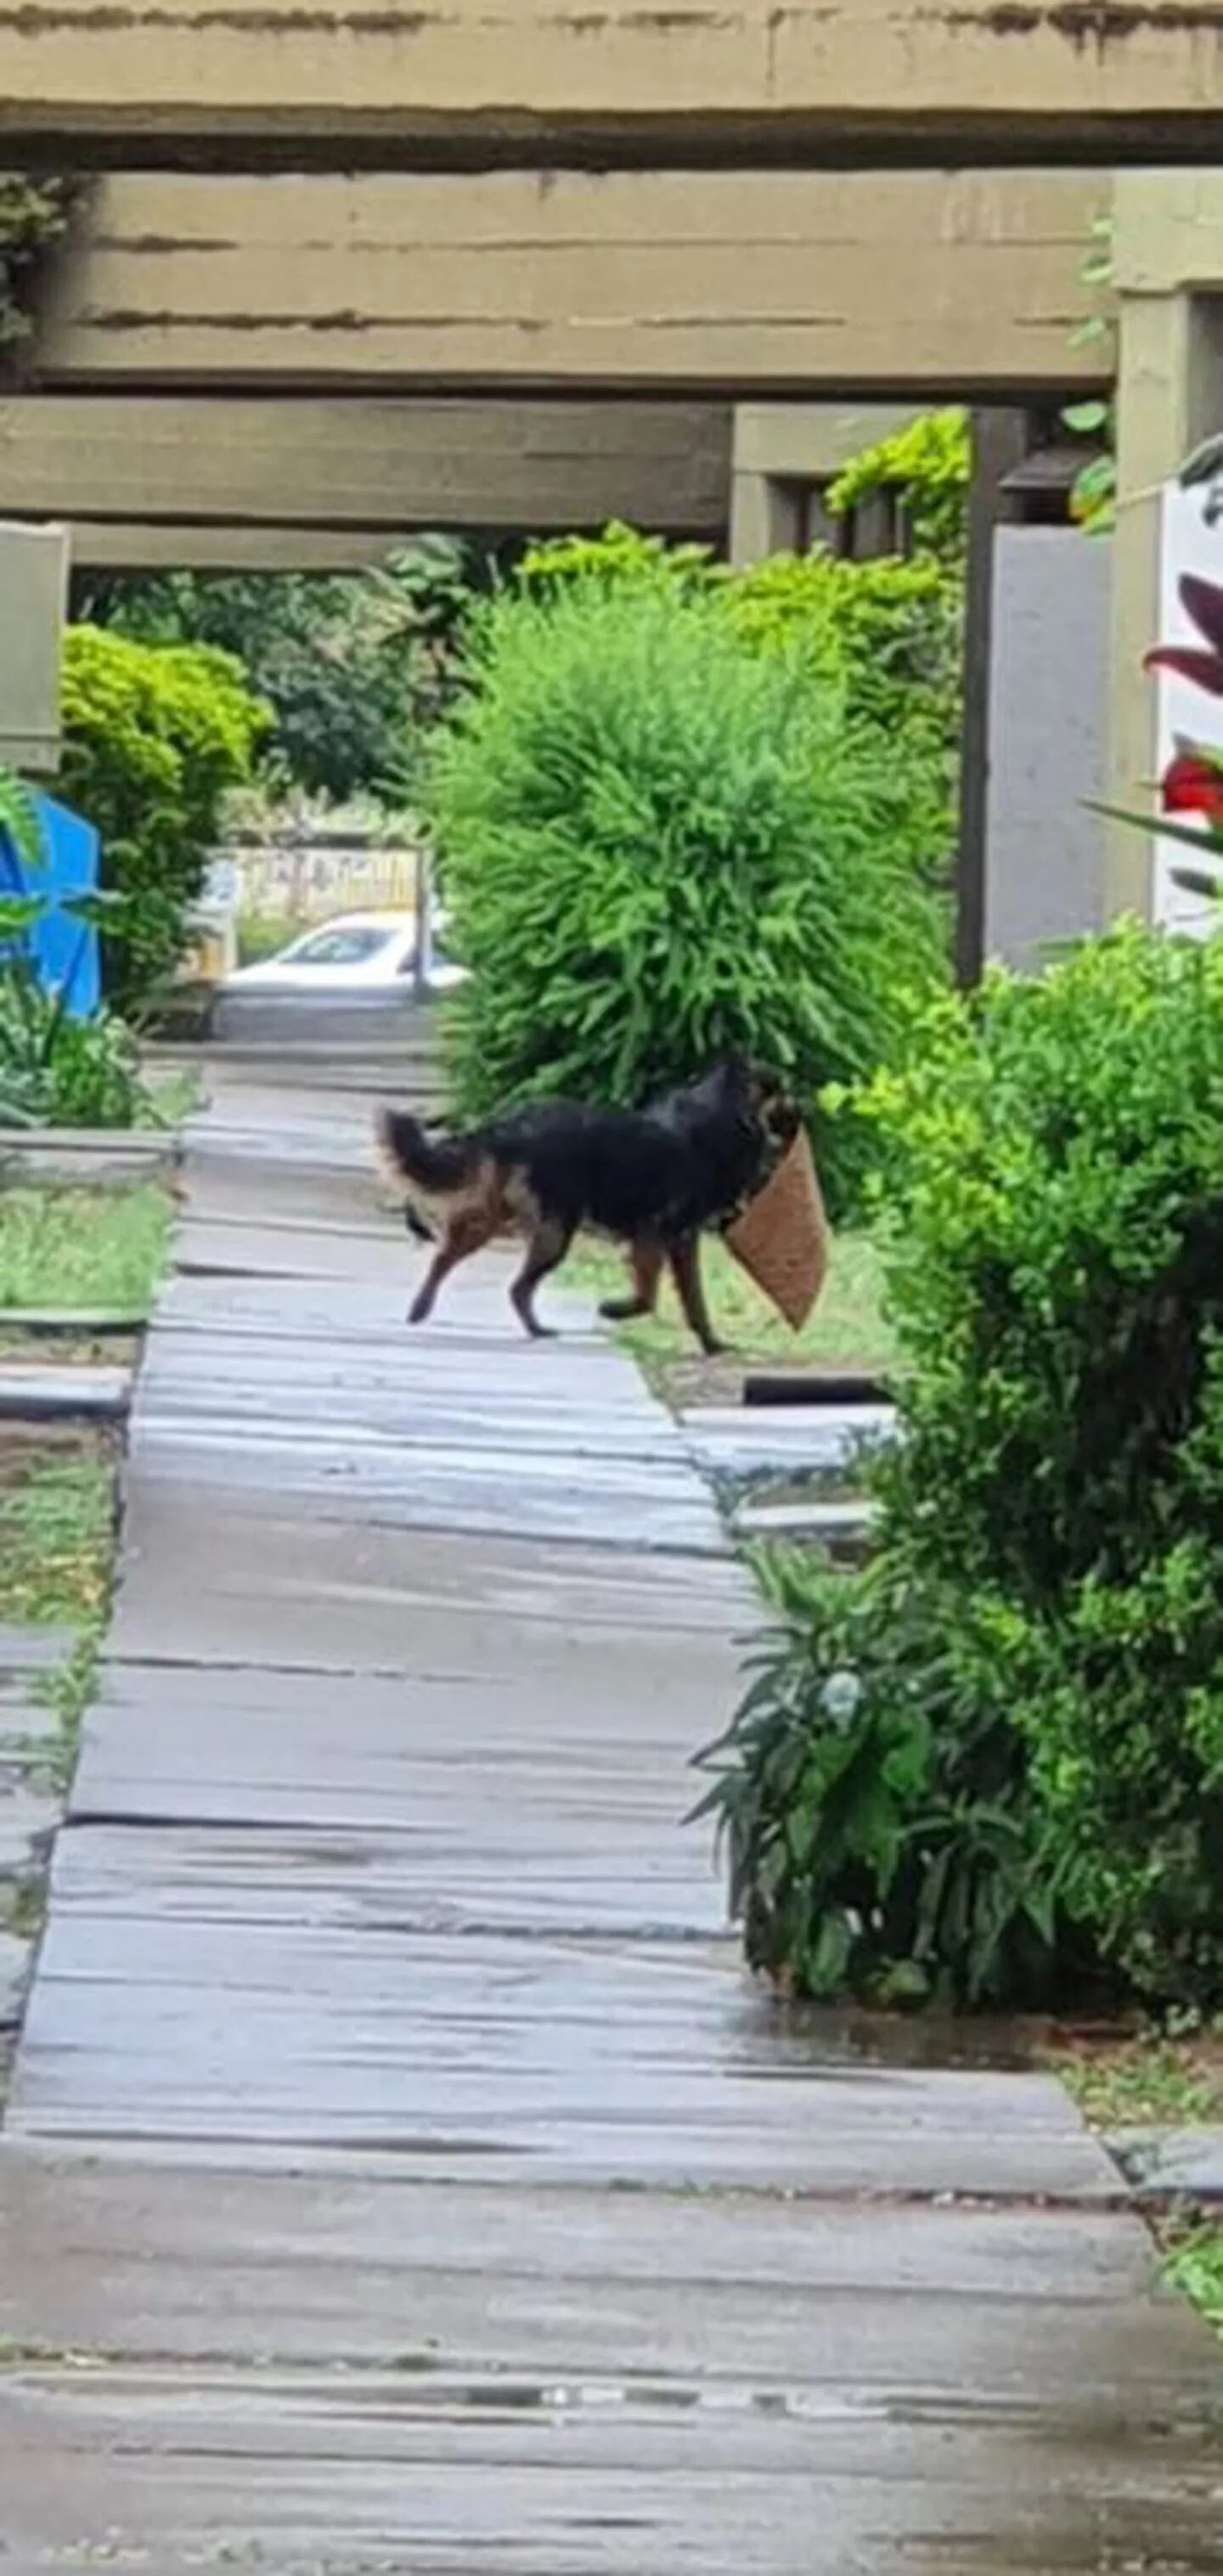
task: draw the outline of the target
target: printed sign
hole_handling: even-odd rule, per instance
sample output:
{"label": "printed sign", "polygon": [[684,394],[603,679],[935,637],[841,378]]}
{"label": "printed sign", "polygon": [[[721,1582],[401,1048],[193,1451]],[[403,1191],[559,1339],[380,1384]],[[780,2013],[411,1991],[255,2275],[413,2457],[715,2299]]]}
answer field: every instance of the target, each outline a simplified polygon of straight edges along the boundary
{"label": "printed sign", "polygon": [[[1216,523],[1217,504],[1212,486],[1199,485],[1186,491],[1171,483],[1163,496],[1161,530],[1161,593],[1158,644],[1202,652],[1204,638],[1187,611],[1181,596],[1181,582],[1187,574],[1223,586],[1223,525]],[[1223,855],[1212,850],[1203,825],[1203,856],[1200,869],[1196,857],[1181,844],[1162,839],[1155,844],[1153,918],[1166,927],[1199,938],[1213,935],[1223,924],[1223,907],[1177,881],[1184,869],[1211,876],[1223,887]],[[1164,779],[1177,755],[1193,744],[1223,754],[1223,700],[1180,672],[1157,668],[1158,779]],[[1196,818],[1187,812],[1177,814],[1178,824],[1194,825]]]}

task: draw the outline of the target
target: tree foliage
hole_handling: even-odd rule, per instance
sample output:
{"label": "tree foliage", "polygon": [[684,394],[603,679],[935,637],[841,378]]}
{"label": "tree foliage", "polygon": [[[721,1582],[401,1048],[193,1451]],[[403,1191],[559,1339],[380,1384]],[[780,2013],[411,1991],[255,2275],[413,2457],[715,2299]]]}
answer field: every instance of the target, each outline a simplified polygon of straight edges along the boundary
{"label": "tree foliage", "polygon": [[82,183],[63,175],[34,175],[19,171],[0,171],[0,363],[31,336],[34,321],[33,306],[38,279],[45,261],[65,233]]}
{"label": "tree foliage", "polygon": [[81,595],[89,619],[145,645],[191,643],[211,646],[240,661],[277,720],[263,743],[262,763],[270,782],[342,804],[376,790],[392,772],[401,773],[414,738],[446,700],[456,640],[472,594],[462,552],[447,539],[436,538],[364,574],[170,574],[96,577]]}
{"label": "tree foliage", "polygon": [[252,694],[240,662],[210,646],[147,646],[88,626],[70,628],[65,639],[62,700],[65,745],[62,778],[65,798],[100,831],[102,885],[129,898],[122,942],[103,943],[108,994],[116,1007],[129,1011],[142,1004],[176,965],[185,943],[189,912],[202,890],[226,792],[248,778],[257,749],[271,728],[271,714]]}

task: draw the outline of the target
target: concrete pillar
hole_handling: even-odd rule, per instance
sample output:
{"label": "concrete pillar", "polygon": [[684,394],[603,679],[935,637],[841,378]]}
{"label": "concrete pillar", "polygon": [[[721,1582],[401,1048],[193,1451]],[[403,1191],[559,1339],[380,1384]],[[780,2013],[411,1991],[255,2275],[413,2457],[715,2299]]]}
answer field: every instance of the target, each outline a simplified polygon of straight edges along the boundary
{"label": "concrete pillar", "polygon": [[[1223,426],[1223,173],[1146,170],[1119,174],[1116,191],[1114,257],[1118,298],[1117,437],[1118,504],[1113,567],[1111,646],[1112,680],[1110,791],[1112,800],[1129,808],[1153,808],[1156,755],[1155,691],[1141,664],[1146,650],[1158,640],[1160,506],[1157,487],[1174,475],[1195,443]],[[1134,912],[1150,917],[1153,885],[1151,850],[1141,836],[1117,826],[1108,832],[1105,860],[1105,912]]]}
{"label": "concrete pillar", "polygon": [[798,547],[801,540],[802,492],[830,481],[856,455],[909,424],[917,409],[865,405],[768,403],[739,405],[734,418],[730,552],[732,563],[743,564]]}
{"label": "concrete pillar", "polygon": [[995,535],[1002,515],[1004,480],[1025,455],[1028,422],[1022,412],[982,410],[972,414],[973,465],[969,500],[964,649],[964,693],[961,744],[960,810],[956,883],[956,967],[959,981],[968,988],[978,981],[988,948],[986,901]]}
{"label": "concrete pillar", "polygon": [[794,484],[754,468],[734,469],[732,476],[730,524],[730,560],[736,567],[777,554],[797,550],[800,536],[798,491]]}
{"label": "concrete pillar", "polygon": [[0,763],[34,777],[53,777],[60,760],[60,668],[69,579],[69,546],[66,531],[58,526],[32,527],[0,523]]}

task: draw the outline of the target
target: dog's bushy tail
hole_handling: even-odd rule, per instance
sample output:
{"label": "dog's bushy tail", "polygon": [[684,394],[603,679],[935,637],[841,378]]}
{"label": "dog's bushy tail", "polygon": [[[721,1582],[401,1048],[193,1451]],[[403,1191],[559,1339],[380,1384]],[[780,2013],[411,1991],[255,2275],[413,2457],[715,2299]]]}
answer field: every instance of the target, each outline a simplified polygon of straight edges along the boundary
{"label": "dog's bushy tail", "polygon": [[385,1106],[376,1115],[376,1141],[379,1160],[388,1177],[401,1188],[405,1182],[440,1196],[460,1188],[470,1175],[476,1154],[471,1138],[429,1138],[420,1122],[410,1113]]}

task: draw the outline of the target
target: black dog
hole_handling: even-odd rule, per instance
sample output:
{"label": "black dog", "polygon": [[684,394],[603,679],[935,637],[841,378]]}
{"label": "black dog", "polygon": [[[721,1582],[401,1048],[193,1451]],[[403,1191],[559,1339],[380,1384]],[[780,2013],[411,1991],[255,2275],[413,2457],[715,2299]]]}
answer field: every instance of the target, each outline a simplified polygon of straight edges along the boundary
{"label": "black dog", "polygon": [[779,1086],[736,1059],[727,1059],[696,1085],[670,1094],[641,1111],[597,1108],[562,1100],[527,1103],[457,1137],[430,1138],[414,1116],[388,1108],[379,1114],[378,1135],[382,1165],[406,1193],[409,1230],[440,1244],[408,1317],[423,1322],[447,1273],[501,1232],[526,1236],[526,1257],[509,1295],[528,1334],[543,1336],[532,1302],[539,1283],[562,1262],[578,1230],[596,1231],[629,1247],[633,1293],[604,1304],[603,1314],[619,1319],[652,1313],[664,1264],[670,1265],[686,1320],[705,1353],[717,1351],[699,1276],[701,1230],[726,1226],[757,1191],[799,1128],[799,1115]]}

